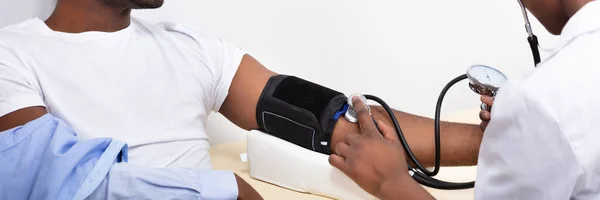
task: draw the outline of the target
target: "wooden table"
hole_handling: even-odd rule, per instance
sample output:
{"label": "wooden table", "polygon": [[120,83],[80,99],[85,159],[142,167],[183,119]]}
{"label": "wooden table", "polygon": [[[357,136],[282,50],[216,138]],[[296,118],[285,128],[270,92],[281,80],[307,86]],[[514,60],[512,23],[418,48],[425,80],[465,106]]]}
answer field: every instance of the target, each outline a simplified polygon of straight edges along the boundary
{"label": "wooden table", "polygon": [[[330,200],[330,198],[298,192],[275,185],[251,178],[249,174],[249,164],[241,161],[240,154],[246,153],[246,141],[238,141],[214,146],[210,148],[210,153],[214,169],[221,170],[227,170],[232,171],[245,180],[252,186],[267,200],[276,200],[280,199],[293,200],[297,199],[304,200]],[[436,178],[448,181],[456,181],[463,182],[475,180],[476,167],[443,167]],[[473,199],[473,189],[465,190],[458,190],[448,191],[425,188],[439,200],[458,200]],[[477,116],[478,110],[468,110],[456,114],[449,118],[452,121],[456,121],[468,123],[478,123]]]}

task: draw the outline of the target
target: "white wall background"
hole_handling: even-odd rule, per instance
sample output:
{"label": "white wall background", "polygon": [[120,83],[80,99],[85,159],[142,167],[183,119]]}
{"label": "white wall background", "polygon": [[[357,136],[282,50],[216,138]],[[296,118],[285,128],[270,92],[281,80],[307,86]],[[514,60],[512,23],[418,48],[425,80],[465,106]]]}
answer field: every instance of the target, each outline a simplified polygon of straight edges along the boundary
{"label": "white wall background", "polygon": [[[484,64],[496,67],[511,77],[518,77],[534,68],[519,7],[517,1],[465,0],[454,1],[440,0],[421,1],[405,0],[311,0],[293,1],[271,0],[217,0],[209,1],[183,0],[167,1],[162,9],[135,11],[133,15],[155,22],[169,20],[195,26],[243,47],[266,66],[276,72],[295,75],[347,93],[368,93],[378,95],[394,108],[424,116],[433,116],[438,95],[447,82],[464,72],[472,64]],[[0,27],[32,17],[46,18],[51,11],[55,0],[0,0]],[[442,112],[446,115],[465,109],[478,108],[479,97],[471,92],[464,81],[448,92]],[[231,124],[220,114],[211,115],[208,128],[214,144],[245,139],[245,132]],[[535,19],[531,17],[534,30],[545,48],[552,47],[556,37],[549,35]]]}

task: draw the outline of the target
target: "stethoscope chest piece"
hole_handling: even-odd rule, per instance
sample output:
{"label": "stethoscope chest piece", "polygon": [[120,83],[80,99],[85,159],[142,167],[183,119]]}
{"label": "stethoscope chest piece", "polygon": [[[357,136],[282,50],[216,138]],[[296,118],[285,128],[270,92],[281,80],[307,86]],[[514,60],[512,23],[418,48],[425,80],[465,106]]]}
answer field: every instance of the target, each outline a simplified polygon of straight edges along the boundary
{"label": "stethoscope chest piece", "polygon": [[367,104],[367,100],[365,96],[361,94],[351,94],[347,99],[347,103],[349,106],[347,111],[344,115],[344,118],[350,122],[355,123],[359,122],[358,121],[358,118],[356,110],[354,109],[353,100],[352,102],[353,97],[358,96],[363,102],[366,105],[369,112],[370,114],[370,108]]}

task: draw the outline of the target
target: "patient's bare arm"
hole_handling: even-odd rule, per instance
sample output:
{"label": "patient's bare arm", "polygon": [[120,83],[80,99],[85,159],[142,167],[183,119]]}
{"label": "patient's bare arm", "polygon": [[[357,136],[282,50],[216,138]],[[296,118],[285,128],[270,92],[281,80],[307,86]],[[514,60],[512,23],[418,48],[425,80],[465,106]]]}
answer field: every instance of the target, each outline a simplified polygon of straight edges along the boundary
{"label": "patient's bare arm", "polygon": [[[250,55],[245,55],[234,77],[230,87],[228,96],[222,106],[220,112],[233,123],[246,130],[250,130],[259,128],[256,120],[256,106],[263,89],[270,78],[278,74],[269,70]],[[441,125],[442,154],[441,159],[443,165],[447,166],[470,165],[476,164],[479,146],[483,134],[478,125],[443,122]],[[409,144],[421,163],[425,165],[433,165],[434,161],[434,147],[433,120],[431,119],[396,111],[395,115],[401,126]],[[334,130],[331,147],[343,140],[345,134],[350,133],[360,133],[358,126],[347,121],[342,117],[337,123]],[[376,119],[381,120],[388,124],[392,124],[386,112],[382,108],[373,106],[372,113]]]}
{"label": "patient's bare arm", "polygon": [[7,130],[23,125],[40,117],[47,113],[46,109],[44,107],[40,106],[35,106],[37,107],[29,107],[17,110],[6,115],[0,117],[0,132],[3,131]]}
{"label": "patient's bare arm", "polygon": [[[440,132],[441,142],[441,165],[446,166],[464,166],[475,165],[477,162],[478,153],[483,133],[479,125],[447,122],[441,122]],[[433,119],[414,115],[399,111],[395,111],[395,115],[410,146],[417,159],[425,166],[433,166],[435,153],[434,148],[434,123]],[[333,132],[331,148],[334,148],[336,144],[343,141],[345,133],[361,133],[357,124],[351,123],[340,117]],[[391,121],[388,115],[383,108],[376,106],[371,106],[372,114],[376,120],[382,120],[387,124],[392,125]]]}

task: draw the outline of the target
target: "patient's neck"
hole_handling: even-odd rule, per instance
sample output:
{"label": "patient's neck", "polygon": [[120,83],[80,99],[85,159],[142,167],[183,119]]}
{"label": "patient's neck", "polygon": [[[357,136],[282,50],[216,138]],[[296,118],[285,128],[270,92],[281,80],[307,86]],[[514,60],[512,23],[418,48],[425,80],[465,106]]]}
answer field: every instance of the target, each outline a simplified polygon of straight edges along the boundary
{"label": "patient's neck", "polygon": [[60,0],[51,16],[45,21],[49,28],[56,31],[70,33],[78,33],[90,31],[114,32],[126,28],[130,23],[130,17],[131,9],[110,7],[101,3],[101,1],[95,0]]}

